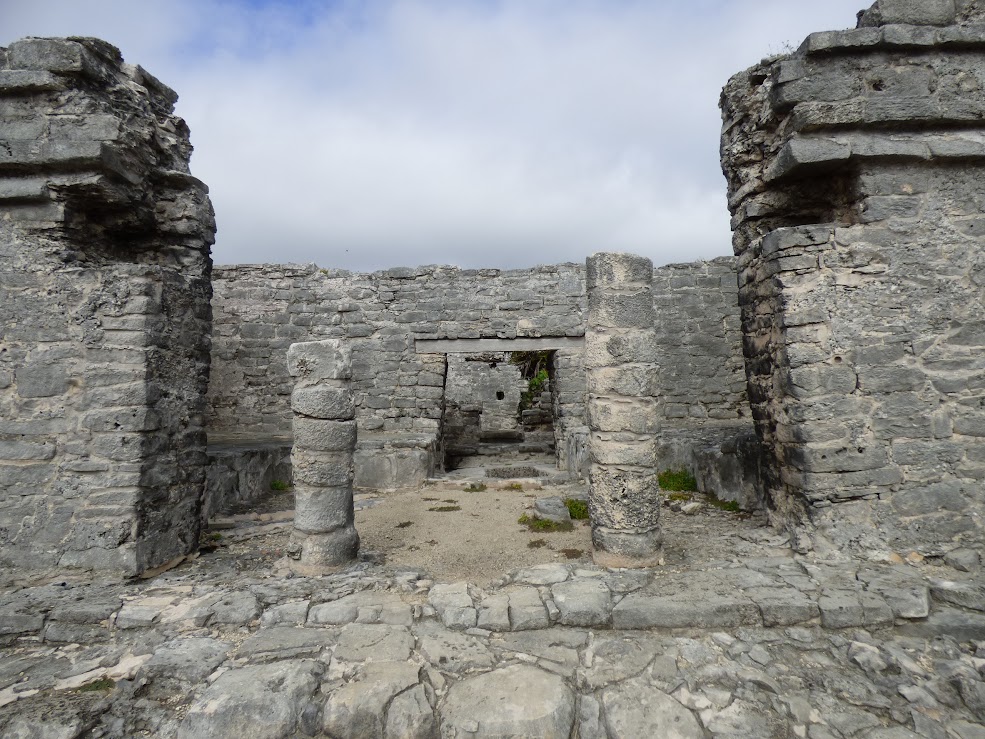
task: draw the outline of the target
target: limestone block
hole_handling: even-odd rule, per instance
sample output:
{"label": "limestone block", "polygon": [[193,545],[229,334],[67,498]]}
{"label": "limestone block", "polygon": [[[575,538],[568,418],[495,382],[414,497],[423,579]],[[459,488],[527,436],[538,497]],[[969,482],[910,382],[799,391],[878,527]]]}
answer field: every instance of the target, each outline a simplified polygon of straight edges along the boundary
{"label": "limestone block", "polygon": [[878,0],[875,5],[864,13],[860,23],[864,25],[886,25],[895,24],[944,26],[954,23],[956,19],[956,10],[954,0]]}
{"label": "limestone block", "polygon": [[327,339],[322,341],[292,344],[288,351],[287,361],[289,374],[300,383],[316,383],[323,380],[333,380],[350,379],[351,373],[352,353],[348,343],[338,339]]}
{"label": "limestone block", "polygon": [[321,453],[294,449],[291,457],[293,479],[298,483],[312,486],[325,487],[340,487],[352,484],[354,477],[353,455],[349,451],[329,452]]}
{"label": "limestone block", "polygon": [[296,413],[318,419],[341,420],[353,419],[355,412],[355,400],[352,392],[346,389],[338,387],[318,386],[314,387],[298,387],[291,393],[291,409]]}
{"label": "limestone block", "polygon": [[309,450],[317,452],[343,452],[354,448],[356,441],[356,421],[341,421],[314,419],[295,415],[293,422],[294,440],[296,446],[302,450]]}
{"label": "limestone block", "polygon": [[356,558],[359,547],[359,536],[353,526],[346,526],[330,533],[318,534],[295,534],[292,545],[298,549],[297,559],[291,563],[292,570],[302,575],[320,575],[346,565]]}
{"label": "limestone block", "polygon": [[[617,528],[630,522],[632,526],[647,528],[655,526],[659,523],[659,510],[662,498],[654,469],[640,470],[609,466],[593,465],[589,472],[589,504],[592,521],[610,528]],[[611,501],[618,502],[618,507],[607,505]]]}
{"label": "limestone block", "polygon": [[649,285],[634,292],[624,290],[617,293],[589,292],[588,300],[589,308],[589,326],[647,330],[652,328],[654,322],[652,296]]}
{"label": "limestone block", "polygon": [[574,720],[575,696],[560,677],[528,665],[514,665],[463,680],[452,685],[441,708],[442,736],[461,738],[472,736],[534,736],[546,739],[568,739]]}
{"label": "limestone block", "polygon": [[295,509],[294,528],[298,531],[306,533],[328,533],[353,524],[353,499],[351,486],[335,487],[316,487],[300,484],[295,486]]}
{"label": "limestone block", "polygon": [[608,253],[603,252],[591,255],[586,262],[586,287],[589,292],[597,288],[603,288],[616,286],[621,287],[650,286],[653,278],[653,269],[652,262],[644,257],[630,254]]}

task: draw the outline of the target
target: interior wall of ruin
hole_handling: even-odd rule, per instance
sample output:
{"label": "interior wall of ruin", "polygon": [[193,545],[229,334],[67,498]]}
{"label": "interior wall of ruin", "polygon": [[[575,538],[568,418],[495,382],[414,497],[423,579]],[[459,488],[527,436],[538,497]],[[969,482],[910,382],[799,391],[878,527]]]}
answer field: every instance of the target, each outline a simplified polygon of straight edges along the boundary
{"label": "interior wall of ruin", "polygon": [[211,245],[215,228],[206,186],[189,175],[190,146],[185,122],[172,115],[176,94],[139,67],[124,64],[117,48],[93,39],[25,39],[0,50],[0,407],[0,566],[26,574],[78,568],[132,576],[197,548],[201,499],[205,473],[205,397],[209,368]]}
{"label": "interior wall of ruin", "polygon": [[655,314],[655,360],[659,366],[656,391],[661,425],[657,438],[656,464],[660,470],[686,468],[695,474],[700,488],[725,500],[734,500],[750,510],[762,505],[758,476],[759,455],[747,396],[734,257],[722,257],[708,261],[665,265],[654,270],[653,295]]}
{"label": "interior wall of ruin", "polygon": [[[357,414],[361,432],[437,432],[445,383],[445,355],[416,354],[416,339],[504,338],[583,335],[585,330],[584,268],[580,265],[560,265],[521,270],[464,270],[448,267],[404,268],[364,274],[320,269],[313,265],[240,265],[215,267],[213,278],[214,337],[209,427],[217,436],[238,433],[255,436],[290,434],[290,384],[284,357],[291,342],[344,337],[352,340]],[[655,345],[649,348],[661,355],[662,368],[648,390],[662,399],[661,466],[696,466],[710,486],[730,499],[743,493],[733,440],[751,431],[742,364],[734,258],[728,257],[705,262],[671,265],[654,270]],[[552,389],[559,463],[577,475],[585,471],[585,376],[583,352],[562,348],[554,353]]]}
{"label": "interior wall of ruin", "polygon": [[722,151],[735,232],[749,394],[758,434],[767,450],[766,483],[775,520],[814,524],[815,543],[858,548],[889,559],[912,552],[939,554],[967,542],[982,542],[985,507],[983,437],[985,433],[985,306],[982,299],[985,270],[982,178],[985,155],[983,88],[985,56],[984,12],[974,3],[920,3],[880,0],[853,30],[812,34],[795,54],[767,61],[734,77],[724,90]]}
{"label": "interior wall of ruin", "polygon": [[520,367],[510,363],[508,353],[478,356],[457,354],[449,354],[445,390],[445,404],[463,408],[477,408],[479,412],[479,434],[493,437],[511,433],[520,434],[519,409],[522,394],[527,388],[527,382],[522,376]]}
{"label": "interior wall of ruin", "polygon": [[[214,372],[210,392],[210,429],[217,434],[290,434],[289,381],[285,361],[287,347],[293,342],[331,338],[349,338],[353,354],[353,381],[359,426],[365,441],[367,434],[418,434],[436,436],[442,415],[446,369],[446,355],[417,353],[416,340],[537,337],[546,336],[577,337],[584,334],[584,267],[570,264],[519,270],[464,270],[453,267],[398,268],[367,274],[320,269],[313,265],[244,265],[217,267],[213,275],[215,324],[213,343]],[[584,385],[565,387],[559,421],[560,434],[584,424]],[[569,369],[566,376],[576,383],[583,375]]]}

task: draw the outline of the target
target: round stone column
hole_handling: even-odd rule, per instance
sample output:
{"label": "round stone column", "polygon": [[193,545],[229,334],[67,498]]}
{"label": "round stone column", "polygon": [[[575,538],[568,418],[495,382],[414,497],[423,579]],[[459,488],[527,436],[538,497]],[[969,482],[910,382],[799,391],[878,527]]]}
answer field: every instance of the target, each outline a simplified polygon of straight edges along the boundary
{"label": "round stone column", "polygon": [[646,567],[662,563],[662,538],[659,525],[660,499],[657,477],[655,435],[659,430],[657,391],[657,366],[654,354],[654,313],[652,297],[652,261],[630,254],[597,253],[587,259],[588,317],[586,335],[586,359],[590,464],[589,477],[589,504],[595,563],[609,567]]}
{"label": "round stone column", "polygon": [[353,487],[353,459],[356,442],[355,406],[351,385],[351,351],[340,338],[320,341],[295,344],[288,349],[288,371],[296,380],[291,398],[294,439],[292,459],[296,501],[293,537],[289,552],[294,572],[304,575],[317,575],[336,571],[357,558],[359,538],[354,526]]}

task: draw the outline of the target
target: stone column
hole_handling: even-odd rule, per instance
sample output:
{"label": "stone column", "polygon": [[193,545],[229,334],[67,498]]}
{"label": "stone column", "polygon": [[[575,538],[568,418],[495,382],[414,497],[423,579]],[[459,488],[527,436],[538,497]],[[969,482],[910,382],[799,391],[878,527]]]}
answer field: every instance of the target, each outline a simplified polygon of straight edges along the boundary
{"label": "stone column", "polygon": [[317,575],[335,571],[355,559],[358,552],[359,538],[354,526],[353,487],[353,458],[356,442],[356,424],[354,420],[354,398],[351,388],[351,351],[342,339],[293,344],[288,351],[288,371],[295,381],[292,397],[294,444],[292,454],[296,497],[293,545],[289,551],[294,572],[304,575]]}
{"label": "stone column", "polygon": [[586,356],[590,465],[589,476],[589,501],[595,562],[608,567],[642,567],[660,564],[662,539],[659,526],[659,491],[655,467],[655,433],[659,428],[656,394],[657,369],[653,337],[654,314],[651,289],[653,269],[650,259],[626,254],[598,253],[587,259],[588,317],[586,335]]}

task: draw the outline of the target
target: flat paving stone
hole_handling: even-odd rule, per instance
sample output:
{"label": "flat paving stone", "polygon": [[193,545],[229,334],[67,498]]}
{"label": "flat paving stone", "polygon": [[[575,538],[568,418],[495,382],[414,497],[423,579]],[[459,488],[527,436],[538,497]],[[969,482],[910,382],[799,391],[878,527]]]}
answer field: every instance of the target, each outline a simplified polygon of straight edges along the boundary
{"label": "flat paving stone", "polygon": [[306,656],[315,656],[325,648],[333,646],[336,642],[338,630],[306,628],[287,626],[278,626],[261,630],[241,643],[236,651],[236,656],[253,660],[264,657],[282,659]]}
{"label": "flat paving stone", "polygon": [[191,637],[176,639],[165,643],[155,651],[150,660],[145,664],[144,669],[148,674],[157,677],[163,676],[175,678],[194,683],[205,679],[225,660],[230,648],[230,643],[207,637]]}
{"label": "flat paving stone", "polygon": [[[370,739],[383,739],[387,720],[387,708],[398,694],[418,684],[420,667],[407,663],[371,663],[364,666],[353,680],[331,692],[324,706],[322,730],[330,736],[349,736]],[[421,722],[408,717],[403,720],[408,725]]]}
{"label": "flat paving stone", "polygon": [[398,662],[408,660],[414,645],[414,638],[406,627],[377,624],[360,624],[355,623],[344,626],[340,631],[332,660],[347,662],[382,661]]}
{"label": "flat paving stone", "polygon": [[224,673],[193,702],[177,733],[178,739],[282,739],[294,732],[303,706],[313,694],[318,685],[318,664],[308,661],[285,661],[278,664],[238,668]]}
{"label": "flat paving stone", "polygon": [[478,669],[491,668],[495,663],[494,656],[482,639],[467,635],[459,631],[449,629],[440,624],[431,622],[416,625],[413,630],[418,642],[417,649],[422,658],[441,671],[452,673],[467,673]]}
{"label": "flat paving stone", "polygon": [[568,739],[574,722],[575,706],[575,695],[560,677],[528,665],[512,665],[453,684],[440,708],[442,737],[453,739],[478,736],[491,739],[513,737],[538,737],[544,739]]}
{"label": "flat paving stone", "polygon": [[609,588],[604,582],[594,579],[578,579],[556,584],[552,588],[553,599],[559,610],[561,623],[570,626],[588,626],[601,627],[609,624],[612,608],[612,598]]}
{"label": "flat paving stone", "polygon": [[520,587],[509,591],[509,616],[511,629],[516,631],[547,628],[551,625],[548,612],[538,590],[533,587]]}
{"label": "flat paving stone", "polygon": [[711,593],[700,596],[695,592],[665,596],[657,596],[644,593],[630,593],[612,609],[612,627],[618,629],[686,628],[722,628],[762,624],[761,611],[757,605],[739,591],[726,595]]}
{"label": "flat paving stone", "polygon": [[672,697],[641,680],[629,680],[601,693],[610,739],[638,739],[642,737],[660,737],[664,739],[705,739],[704,729],[693,713]]}

